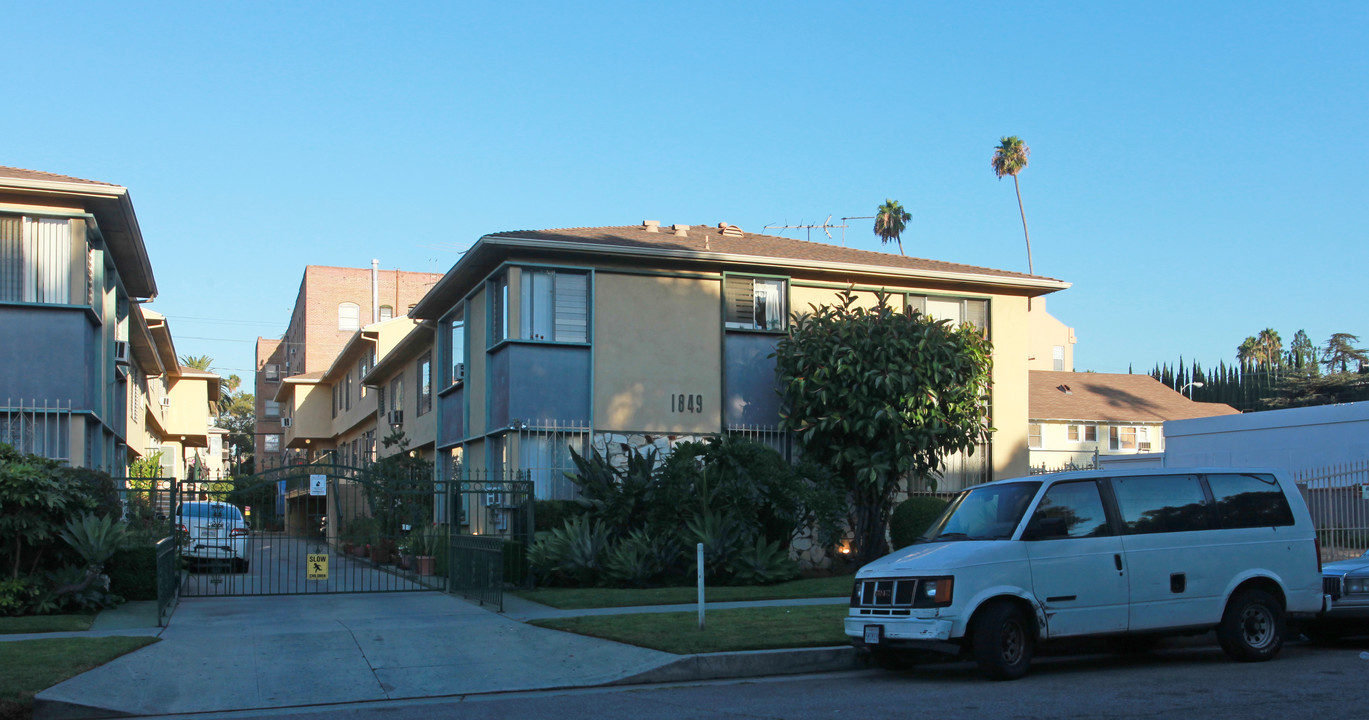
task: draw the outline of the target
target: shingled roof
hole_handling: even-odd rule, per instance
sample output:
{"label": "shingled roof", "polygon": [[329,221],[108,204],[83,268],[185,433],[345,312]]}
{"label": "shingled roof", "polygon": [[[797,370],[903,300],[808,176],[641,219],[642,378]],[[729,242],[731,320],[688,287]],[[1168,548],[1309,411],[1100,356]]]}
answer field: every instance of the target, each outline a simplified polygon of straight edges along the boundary
{"label": "shingled roof", "polygon": [[1029,371],[1029,418],[1033,421],[1123,422],[1156,423],[1171,420],[1238,414],[1236,409],[1226,404],[1194,402],[1148,375]]}
{"label": "shingled roof", "polygon": [[667,251],[672,250],[699,253],[711,253],[823,263],[836,263],[943,273],[1062,282],[1051,278],[983,267],[883,253],[777,236],[742,232],[734,226],[719,223],[718,227],[703,225],[688,226],[683,235],[677,235],[671,226],[665,226],[652,233],[646,225],[526,230],[493,233],[485,237],[493,239],[519,239]]}
{"label": "shingled roof", "polygon": [[0,166],[0,178],[5,178],[59,182],[65,182],[114,187],[118,187],[110,183],[89,180],[47,172],[30,170],[5,166]]}

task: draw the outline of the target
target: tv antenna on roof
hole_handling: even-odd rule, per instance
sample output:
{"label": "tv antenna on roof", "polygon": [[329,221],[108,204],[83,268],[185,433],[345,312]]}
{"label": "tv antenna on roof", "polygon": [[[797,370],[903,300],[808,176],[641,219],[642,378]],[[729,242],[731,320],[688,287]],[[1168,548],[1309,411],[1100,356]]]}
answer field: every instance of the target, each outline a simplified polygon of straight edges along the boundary
{"label": "tv antenna on roof", "polygon": [[811,242],[811,229],[822,229],[829,241],[833,239],[830,228],[843,228],[842,243],[844,247],[844,232],[845,224],[835,225],[831,223],[832,216],[830,214],[823,223],[819,224],[779,225],[770,225],[764,226],[764,229],[776,229],[780,230],[791,229],[805,229],[807,232],[807,240]]}

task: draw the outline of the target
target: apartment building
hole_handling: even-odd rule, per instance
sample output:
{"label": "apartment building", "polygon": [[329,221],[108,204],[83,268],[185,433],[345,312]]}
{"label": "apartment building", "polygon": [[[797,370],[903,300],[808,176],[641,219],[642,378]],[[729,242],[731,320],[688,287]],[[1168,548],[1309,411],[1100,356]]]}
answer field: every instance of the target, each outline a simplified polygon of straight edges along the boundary
{"label": "apartment building", "polygon": [[130,372],[130,322],[136,322],[136,304],[157,297],[157,286],[128,190],[117,185],[44,172],[0,167],[0,404],[0,442],[75,465],[121,473],[128,459],[129,384],[139,382],[137,372]]}
{"label": "apartment building", "polygon": [[[280,339],[257,338],[256,349],[256,457],[259,468],[270,467],[288,457],[315,458],[319,453],[336,450],[340,442],[364,441],[366,431],[347,426],[340,437],[333,437],[336,401],[340,399],[346,407],[343,419],[362,418],[374,422],[375,413],[360,413],[361,404],[345,405],[366,399],[360,384],[361,368],[340,366],[343,354],[359,362],[356,353],[383,353],[382,343],[397,326],[387,328],[387,322],[401,318],[442,277],[438,274],[380,269],[376,260],[370,268],[347,268],[310,265],[305,268],[287,331]],[[329,393],[328,401],[317,392]]]}
{"label": "apartment building", "polygon": [[747,233],[732,225],[664,227],[649,220],[641,225],[493,233],[482,237],[412,310],[412,317],[436,325],[431,355],[418,353],[401,364],[416,377],[412,392],[432,403],[438,475],[449,476],[460,468],[530,471],[539,497],[558,497],[574,491],[562,482],[568,448],[600,450],[611,456],[729,432],[782,443],[772,354],[794,311],[835,301],[837,293],[850,287],[867,303],[882,289],[896,306],[982,327],[994,344],[991,420],[998,432],[976,454],[954,458],[940,487],[946,489],[1027,472],[1029,300],[1070,286],[1051,278]]}

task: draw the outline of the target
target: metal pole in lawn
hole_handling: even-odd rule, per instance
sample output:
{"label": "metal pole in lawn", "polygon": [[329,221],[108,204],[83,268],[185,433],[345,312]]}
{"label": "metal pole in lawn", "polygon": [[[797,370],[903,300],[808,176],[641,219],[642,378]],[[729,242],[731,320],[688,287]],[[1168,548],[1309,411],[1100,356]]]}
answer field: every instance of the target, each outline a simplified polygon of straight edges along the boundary
{"label": "metal pole in lawn", "polygon": [[697,588],[698,620],[698,624],[699,630],[703,631],[705,624],[705,600],[704,577],[704,544],[700,542],[696,546]]}

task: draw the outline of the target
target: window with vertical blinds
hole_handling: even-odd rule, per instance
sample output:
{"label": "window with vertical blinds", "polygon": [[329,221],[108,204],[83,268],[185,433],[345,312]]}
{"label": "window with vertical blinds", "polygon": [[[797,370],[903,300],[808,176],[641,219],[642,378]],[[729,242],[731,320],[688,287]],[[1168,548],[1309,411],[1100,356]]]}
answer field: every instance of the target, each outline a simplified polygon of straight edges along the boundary
{"label": "window with vertical blinds", "polygon": [[525,269],[521,275],[520,310],[520,339],[576,343],[588,343],[588,277],[587,273],[551,270]]}
{"label": "window with vertical blinds", "polygon": [[71,302],[70,286],[72,242],[69,223],[66,219],[36,218],[25,216],[0,216],[0,301],[17,302],[67,304]]}
{"label": "window with vertical blinds", "polygon": [[988,300],[937,296],[909,295],[907,301],[909,308],[925,314],[937,320],[950,320],[955,327],[966,322],[982,330],[988,330]]}

